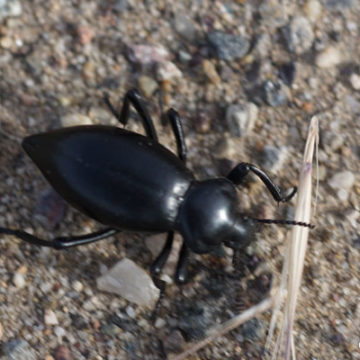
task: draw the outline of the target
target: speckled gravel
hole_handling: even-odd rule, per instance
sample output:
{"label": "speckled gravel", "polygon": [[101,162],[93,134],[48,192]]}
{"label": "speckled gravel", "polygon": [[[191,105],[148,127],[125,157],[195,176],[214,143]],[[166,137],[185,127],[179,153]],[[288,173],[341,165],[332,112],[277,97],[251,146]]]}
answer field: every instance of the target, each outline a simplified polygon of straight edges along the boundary
{"label": "speckled gravel", "polygon": [[[252,1],[203,1],[61,0],[0,0],[0,226],[25,229],[45,238],[90,232],[100,226],[51,195],[48,184],[20,147],[21,138],[29,134],[69,125],[98,123],[118,125],[102,101],[105,91],[117,107],[128,88],[136,87],[149,97],[147,101],[162,143],[173,150],[176,146],[170,128],[161,121],[161,111],[173,106],[181,113],[188,147],[188,165],[200,179],[226,174],[237,162],[246,161],[267,167],[276,183],[286,190],[296,184],[309,119],[316,113],[320,121],[319,188],[315,230],[311,232],[295,332],[298,359],[338,360],[360,359],[360,216],[360,61],[360,2],[356,0]],[[235,297],[237,282],[229,275],[232,271],[230,252],[223,251],[210,255],[192,257],[189,283],[179,288],[172,281],[173,273],[163,276],[168,284],[164,303],[154,327],[150,320],[151,313],[115,294],[105,293],[97,288],[96,279],[122,259],[127,258],[147,270],[156,255],[144,235],[123,233],[101,242],[63,252],[31,246],[7,236],[0,235],[0,359],[157,360],[181,351],[188,342],[202,338],[210,327],[228,319],[237,307],[247,308],[265,298],[273,276],[278,278],[285,240],[291,229],[264,225],[243,256],[241,300]],[[266,313],[200,351],[193,359],[261,359],[270,314]],[[251,176],[238,193],[242,211],[253,216],[282,218],[291,216],[293,203],[277,206],[259,181]],[[134,131],[143,131],[133,116],[127,128]],[[249,103],[257,108],[255,120],[248,110]],[[240,104],[237,115],[232,111]]]}

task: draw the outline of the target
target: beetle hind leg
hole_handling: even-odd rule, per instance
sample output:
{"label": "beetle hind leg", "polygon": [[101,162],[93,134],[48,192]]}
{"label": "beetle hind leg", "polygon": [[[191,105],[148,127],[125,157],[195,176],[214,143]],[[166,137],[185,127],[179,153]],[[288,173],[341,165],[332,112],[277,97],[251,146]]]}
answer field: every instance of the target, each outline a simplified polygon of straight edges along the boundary
{"label": "beetle hind leg", "polygon": [[106,228],[93,233],[77,236],[59,237],[55,238],[51,241],[42,239],[36,236],[21,230],[14,230],[0,227],[0,233],[11,235],[19,239],[31,244],[39,246],[51,247],[59,250],[68,248],[87,244],[98,241],[115,234],[120,230],[110,228]]}
{"label": "beetle hind leg", "polygon": [[104,93],[104,100],[106,104],[111,112],[119,121],[119,122],[125,126],[128,122],[130,110],[130,104],[133,105],[136,110],[140,116],[147,136],[154,140],[154,141],[158,141],[157,133],[154,126],[153,121],[139,93],[136,89],[130,89],[126,94],[123,101],[122,110],[121,108],[120,114],[111,103],[108,94]]}

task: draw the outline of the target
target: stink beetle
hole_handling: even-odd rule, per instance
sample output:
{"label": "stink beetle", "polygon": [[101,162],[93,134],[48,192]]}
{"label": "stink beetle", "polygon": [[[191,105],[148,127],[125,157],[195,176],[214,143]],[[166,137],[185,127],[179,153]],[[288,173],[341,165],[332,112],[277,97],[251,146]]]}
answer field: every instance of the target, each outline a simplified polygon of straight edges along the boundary
{"label": "stink beetle", "polygon": [[122,230],[156,233],[168,232],[166,243],[151,267],[151,271],[154,276],[160,273],[169,255],[172,245],[175,231],[179,232],[184,239],[178,262],[175,279],[179,283],[185,282],[187,277],[186,264],[190,250],[198,254],[207,253],[223,244],[236,250],[246,247],[252,239],[255,221],[284,223],[306,226],[310,225],[293,221],[254,219],[242,216],[238,210],[235,184],[239,185],[250,171],[259,177],[277,202],[289,201],[297,191],[295,187],[288,196],[283,196],[279,189],[263,171],[249,163],[240,163],[224,178],[218,178],[202,181],[196,180],[193,174],[186,166],[186,149],[180,116],[173,108],[166,113],[177,142],[178,157],[160,144],[151,118],[137,90],[129,90],[125,96],[121,112],[117,112],[105,95],[105,101],[113,115],[125,126],[129,117],[130,104],[135,107],[142,121],[147,136],[145,136],[113,126],[94,125],[69,127],[30,136],[25,138],[22,143],[23,148],[39,168],[47,180],[62,197],[74,207],[90,217],[107,226],[102,230],[81,236],[58,237],[50,241],[44,240],[23,231],[4,228],[0,228],[0,233],[10,234],[32,244],[60,249],[91,243],[106,238]]}

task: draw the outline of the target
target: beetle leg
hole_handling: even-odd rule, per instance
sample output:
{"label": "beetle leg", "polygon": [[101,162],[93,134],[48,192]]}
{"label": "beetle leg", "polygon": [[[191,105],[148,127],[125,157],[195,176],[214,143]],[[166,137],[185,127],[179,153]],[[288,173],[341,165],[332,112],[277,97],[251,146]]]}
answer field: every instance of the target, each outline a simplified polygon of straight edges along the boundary
{"label": "beetle leg", "polygon": [[175,280],[178,284],[182,284],[186,282],[187,280],[187,264],[190,253],[189,247],[183,242],[179,257],[175,276]]}
{"label": "beetle leg", "polygon": [[158,141],[157,134],[151,117],[147,110],[145,105],[139,93],[136,89],[132,89],[127,92],[124,98],[123,104],[120,114],[110,102],[108,94],[104,94],[104,100],[109,109],[116,118],[125,126],[128,121],[130,108],[130,104],[133,105],[136,110],[140,116],[147,136],[154,140],[154,141]]}
{"label": "beetle leg", "polygon": [[56,249],[64,249],[92,243],[106,238],[115,234],[120,231],[113,228],[106,228],[96,232],[78,236],[58,237],[53,240],[55,250]]}
{"label": "beetle leg", "polygon": [[289,195],[285,196],[282,195],[280,190],[278,186],[271,180],[267,174],[258,168],[251,164],[247,163],[239,163],[226,177],[236,185],[238,185],[242,182],[244,177],[251,171],[260,178],[270,192],[274,199],[278,202],[286,202],[290,200],[295,194],[297,190],[295,186]]}
{"label": "beetle leg", "polygon": [[115,234],[120,230],[109,228],[104,229],[96,232],[84,235],[76,236],[62,237],[58,237],[52,240],[45,240],[21,230],[14,230],[0,227],[0,232],[5,234],[12,235],[28,243],[35,245],[55,248],[56,249],[64,249],[72,247],[91,243],[97,241],[98,241]]}
{"label": "beetle leg", "polygon": [[181,118],[178,112],[172,108],[170,108],[167,112],[167,116],[170,121],[171,126],[176,139],[178,154],[178,156],[185,164],[186,160],[187,151],[182,127]]}
{"label": "beetle leg", "polygon": [[153,276],[156,276],[160,274],[169,256],[172,247],[174,235],[174,231],[170,231],[168,234],[165,244],[162,249],[160,253],[155,260],[151,266],[151,267],[150,271]]}

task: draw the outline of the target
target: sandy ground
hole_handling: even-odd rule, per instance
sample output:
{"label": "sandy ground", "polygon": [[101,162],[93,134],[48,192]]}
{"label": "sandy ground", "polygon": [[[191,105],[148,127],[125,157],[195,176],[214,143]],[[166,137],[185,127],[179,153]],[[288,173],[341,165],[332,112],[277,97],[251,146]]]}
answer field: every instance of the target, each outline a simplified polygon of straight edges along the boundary
{"label": "sandy ground", "polygon": [[[0,226],[25,229],[45,238],[89,232],[100,225],[68,207],[50,191],[50,187],[19,145],[24,136],[64,126],[87,123],[118,124],[103,104],[102,94],[106,90],[117,105],[127,90],[134,86],[144,93],[162,144],[174,150],[176,146],[169,126],[160,121],[161,108],[175,107],[182,115],[188,153],[188,166],[201,179],[225,175],[237,162],[246,161],[265,168],[278,185],[285,189],[296,185],[309,120],[315,113],[320,119],[319,191],[315,230],[311,232],[295,331],[297,359],[360,359],[360,236],[359,232],[360,88],[360,4],[357,0],[262,1],[186,1],[182,2],[119,0],[93,1],[47,0],[21,1],[7,0],[0,3]],[[243,292],[237,295],[232,277],[231,257],[223,252],[212,255],[192,256],[189,282],[181,288],[171,283],[154,329],[150,322],[150,312],[114,295],[97,290],[96,278],[122,258],[128,257],[145,269],[149,269],[158,238],[146,241],[141,234],[120,234],[109,240],[63,252],[35,247],[5,235],[0,236],[0,359],[163,359],[186,348],[186,343],[204,337],[208,328],[227,319],[239,308],[249,307],[265,297],[271,282],[278,279],[285,239],[290,233],[289,228],[263,225],[244,255],[242,274]],[[202,350],[192,359],[261,359],[270,313],[266,313]],[[294,202],[277,206],[260,182],[250,176],[249,183],[239,189],[239,202],[244,212],[255,217],[292,218]],[[133,118],[127,128],[141,132],[141,124]]]}

